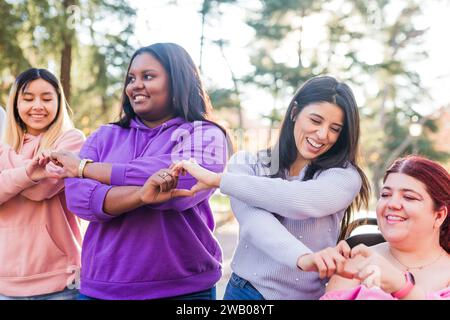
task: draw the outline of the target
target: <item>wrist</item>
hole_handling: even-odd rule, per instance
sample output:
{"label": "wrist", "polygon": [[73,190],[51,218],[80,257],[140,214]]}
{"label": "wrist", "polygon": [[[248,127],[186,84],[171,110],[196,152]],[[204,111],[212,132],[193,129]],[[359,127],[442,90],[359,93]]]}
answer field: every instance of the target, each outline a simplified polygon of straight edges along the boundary
{"label": "wrist", "polygon": [[216,173],[215,181],[215,185],[214,186],[218,188],[220,188],[221,179],[222,177],[222,173]]}
{"label": "wrist", "polygon": [[415,280],[413,274],[410,272],[404,272],[402,276],[403,278],[402,282],[398,282],[390,293],[394,298],[401,299],[405,297],[411,292],[415,285]]}
{"label": "wrist", "polygon": [[86,167],[89,163],[93,163],[93,160],[89,159],[83,159],[79,161],[78,165],[78,169],[77,174],[78,178],[83,179],[84,177],[84,172],[86,168]]}

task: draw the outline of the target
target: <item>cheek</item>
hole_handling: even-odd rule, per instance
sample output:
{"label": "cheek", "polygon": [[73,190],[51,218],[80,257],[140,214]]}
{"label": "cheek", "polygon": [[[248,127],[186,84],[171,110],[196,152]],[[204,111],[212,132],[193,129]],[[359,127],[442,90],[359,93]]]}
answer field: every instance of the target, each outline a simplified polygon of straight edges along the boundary
{"label": "cheek", "polygon": [[125,89],[125,93],[129,99],[130,99],[130,98],[132,94],[131,86],[129,84],[127,85],[126,85]]}
{"label": "cheek", "polygon": [[337,142],[340,136],[340,133],[332,133],[330,139],[330,144],[333,145]]}
{"label": "cheek", "polygon": [[20,117],[23,118],[27,117],[27,112],[28,112],[30,108],[27,104],[22,102],[23,103],[18,103],[17,107],[17,111],[18,111]]}
{"label": "cheek", "polygon": [[381,199],[377,203],[376,209],[376,213],[377,219],[381,219],[382,216],[386,206],[385,201]]}

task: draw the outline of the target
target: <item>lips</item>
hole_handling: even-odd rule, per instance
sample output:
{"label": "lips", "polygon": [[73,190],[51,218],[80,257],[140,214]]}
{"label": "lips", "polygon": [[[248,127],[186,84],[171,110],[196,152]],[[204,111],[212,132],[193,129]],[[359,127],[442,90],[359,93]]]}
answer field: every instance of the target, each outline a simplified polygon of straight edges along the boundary
{"label": "lips", "polygon": [[146,100],[150,97],[149,96],[141,94],[137,94],[133,95],[133,102],[138,103]]}
{"label": "lips", "polygon": [[314,150],[318,151],[325,145],[323,144],[318,143],[312,139],[307,137],[306,140],[309,146],[311,146],[313,149]]}
{"label": "lips", "polygon": [[387,223],[392,224],[400,223],[407,220],[408,219],[397,215],[389,214],[385,216]]}
{"label": "lips", "polygon": [[33,119],[39,120],[44,118],[48,115],[44,114],[29,114],[29,117]]}

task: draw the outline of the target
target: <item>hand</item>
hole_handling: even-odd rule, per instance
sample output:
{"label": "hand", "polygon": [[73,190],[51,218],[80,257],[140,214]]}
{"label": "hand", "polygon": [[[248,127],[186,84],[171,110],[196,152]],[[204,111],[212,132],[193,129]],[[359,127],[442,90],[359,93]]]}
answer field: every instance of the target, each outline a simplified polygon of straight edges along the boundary
{"label": "hand", "polygon": [[74,178],[78,177],[78,170],[81,160],[77,154],[71,152],[65,151],[60,151],[56,152],[51,152],[49,157],[54,164],[64,169],[66,176],[70,178]]}
{"label": "hand", "polygon": [[299,257],[297,261],[297,266],[301,269],[305,271],[314,271],[319,272],[319,277],[322,279],[326,277],[330,277],[335,273],[348,278],[353,275],[346,274],[344,269],[345,263],[350,256],[351,249],[345,241],[340,241],[336,247],[329,247],[320,251],[313,253],[304,255]]}
{"label": "hand", "polygon": [[170,167],[177,176],[180,174],[185,175],[186,172],[192,175],[192,176],[199,181],[190,189],[194,194],[199,191],[214,188],[219,188],[220,184],[221,175],[214,172],[208,170],[200,166],[193,158],[189,160],[183,160]]}
{"label": "hand", "polygon": [[189,190],[176,189],[178,181],[178,177],[173,170],[169,169],[161,169],[150,177],[143,186],[139,190],[139,196],[141,200],[144,204],[151,204],[164,202],[169,200],[175,197],[185,196],[189,196],[193,195],[193,192]]}
{"label": "hand", "polygon": [[394,266],[386,259],[372,249],[362,244],[361,244],[351,249],[351,254],[352,258],[358,256],[362,257],[354,270],[354,277],[360,280],[362,284],[364,284],[368,287],[377,286],[387,293],[391,293],[399,290],[403,287],[405,280],[403,272]]}
{"label": "hand", "polygon": [[27,164],[26,168],[26,172],[29,178],[34,181],[37,182],[44,179],[49,178],[64,178],[64,176],[55,172],[50,172],[46,170],[46,166],[51,161],[49,157],[50,151],[42,151]]}

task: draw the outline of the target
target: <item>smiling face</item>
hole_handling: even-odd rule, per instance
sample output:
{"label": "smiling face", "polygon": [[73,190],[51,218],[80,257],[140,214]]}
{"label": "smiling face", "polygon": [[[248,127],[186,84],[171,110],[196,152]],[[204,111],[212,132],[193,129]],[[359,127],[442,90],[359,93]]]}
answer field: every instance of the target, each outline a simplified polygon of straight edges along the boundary
{"label": "smiling face", "polygon": [[171,118],[173,114],[170,101],[170,88],[169,77],[163,66],[155,57],[148,53],[143,53],[136,56],[131,65],[128,75],[127,85],[125,90],[134,111],[143,121],[147,125],[151,127],[155,126]]}
{"label": "smiling face", "polygon": [[57,115],[58,107],[58,96],[54,87],[46,81],[42,79],[38,79],[30,82],[24,89],[19,90],[17,105],[17,109],[20,117],[25,124],[27,132],[36,136],[46,131]]}
{"label": "smiling face", "polygon": [[378,224],[383,235],[386,240],[393,243],[409,239],[413,243],[419,239],[427,239],[433,232],[436,220],[437,213],[434,209],[434,203],[426,189],[425,185],[417,179],[402,173],[390,173],[383,186],[377,206],[376,210],[377,214]]}
{"label": "smiling face", "polygon": [[298,157],[308,161],[314,160],[329,150],[335,144],[338,139],[344,124],[344,114],[341,108],[334,104],[326,102],[314,103],[308,105],[303,108],[295,119],[294,134],[295,141],[298,153]]}

